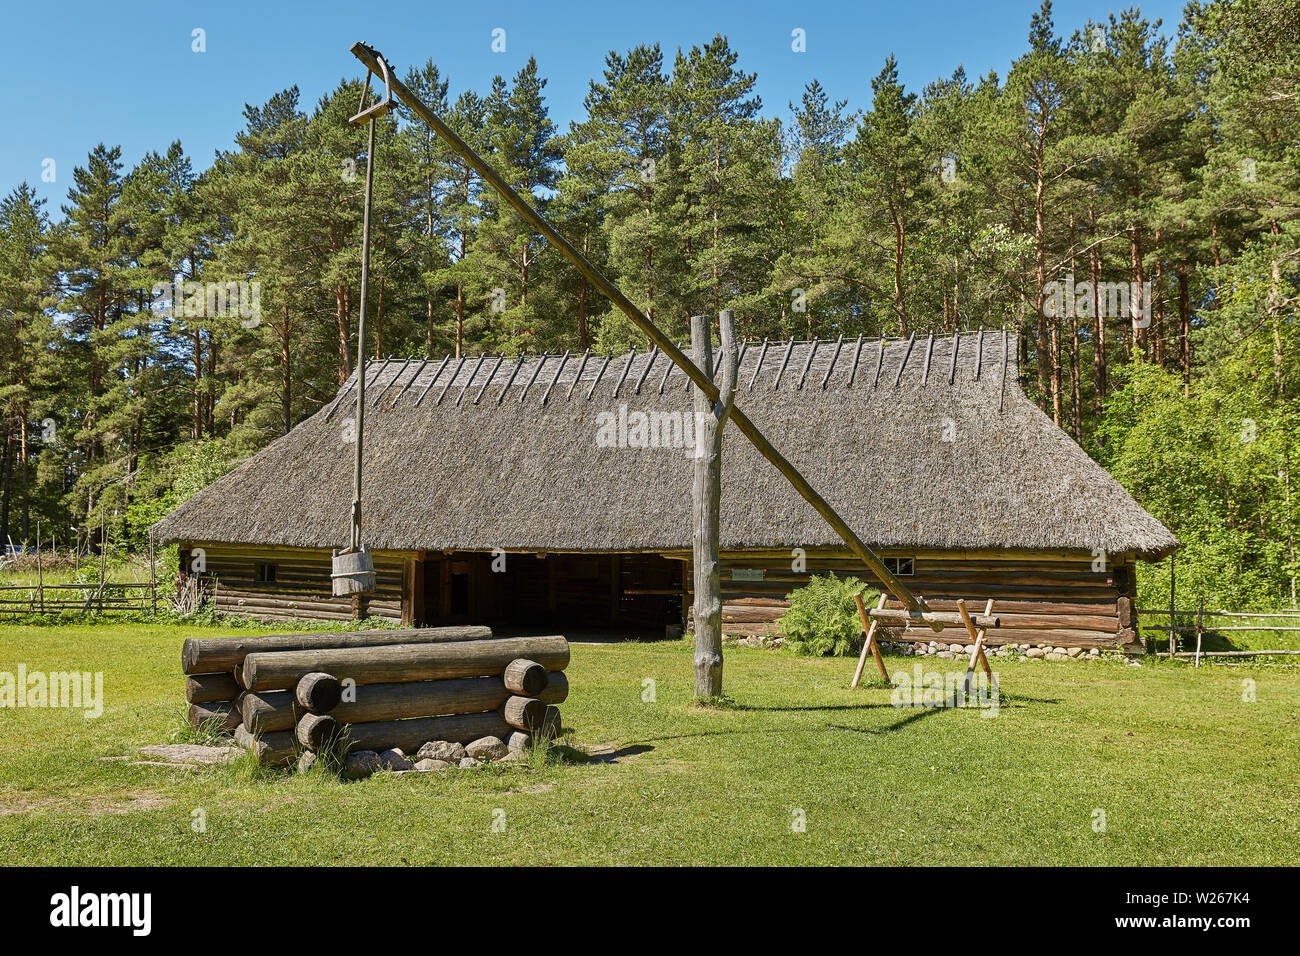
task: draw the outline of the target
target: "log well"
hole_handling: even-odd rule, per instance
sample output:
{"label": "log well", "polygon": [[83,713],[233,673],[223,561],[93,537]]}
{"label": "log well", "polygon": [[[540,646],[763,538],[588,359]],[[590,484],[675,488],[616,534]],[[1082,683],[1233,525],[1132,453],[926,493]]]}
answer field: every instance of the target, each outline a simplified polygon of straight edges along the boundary
{"label": "log well", "polygon": [[398,683],[459,677],[477,677],[499,675],[516,658],[525,657],[542,664],[549,670],[562,671],[569,663],[569,643],[562,635],[452,642],[251,653],[244,660],[242,675],[244,685],[251,691],[295,686],[301,677],[313,671],[324,671],[357,684]]}

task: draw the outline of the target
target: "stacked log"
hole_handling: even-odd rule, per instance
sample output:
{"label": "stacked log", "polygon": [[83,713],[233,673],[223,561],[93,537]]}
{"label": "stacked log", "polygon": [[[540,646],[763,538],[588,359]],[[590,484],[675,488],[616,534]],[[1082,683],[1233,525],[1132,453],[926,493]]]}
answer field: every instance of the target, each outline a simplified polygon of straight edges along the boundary
{"label": "stacked log", "polygon": [[300,674],[291,699],[279,701],[271,724],[278,726],[296,717],[295,734],[298,745],[315,754],[340,742],[347,753],[394,751],[416,755],[427,743],[470,744],[487,741],[501,744],[503,750],[524,750],[534,734],[557,735],[561,726],[558,705],[568,698],[569,684],[563,670],[569,662],[569,647],[563,636],[482,640],[470,645],[405,645],[248,655],[244,663],[243,680],[251,689]]}
{"label": "stacked log", "polygon": [[[278,687],[273,679],[262,679],[255,688],[248,688],[241,679],[246,659],[253,655],[272,656],[280,654],[459,644],[465,646],[492,638],[491,629],[479,626],[269,635],[252,637],[187,639],[182,646],[182,661],[189,722],[195,729],[206,726],[229,732],[239,745],[257,754],[259,761],[269,764],[290,764],[297,756],[295,731],[298,718],[308,712],[306,706],[297,706],[294,699],[299,675],[286,676]],[[318,693],[327,701],[329,692],[323,687]]]}

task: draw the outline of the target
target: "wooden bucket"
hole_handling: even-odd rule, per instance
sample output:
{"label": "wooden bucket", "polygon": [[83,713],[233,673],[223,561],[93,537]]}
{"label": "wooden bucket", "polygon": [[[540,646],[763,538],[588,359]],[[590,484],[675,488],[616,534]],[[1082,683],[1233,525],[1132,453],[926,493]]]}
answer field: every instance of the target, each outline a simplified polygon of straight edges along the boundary
{"label": "wooden bucket", "polygon": [[343,550],[333,551],[332,592],[334,596],[346,596],[373,591],[376,585],[376,577],[371,552],[363,547],[359,551]]}

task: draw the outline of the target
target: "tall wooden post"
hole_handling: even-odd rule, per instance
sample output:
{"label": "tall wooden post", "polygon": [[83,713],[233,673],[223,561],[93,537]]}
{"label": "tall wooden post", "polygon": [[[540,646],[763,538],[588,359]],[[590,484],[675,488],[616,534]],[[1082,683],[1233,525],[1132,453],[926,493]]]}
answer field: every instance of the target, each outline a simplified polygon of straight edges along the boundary
{"label": "tall wooden post", "polygon": [[[737,368],[737,354],[730,311],[720,313],[721,353],[719,357],[719,399],[714,403],[699,386],[693,389],[695,419],[692,497],[695,642],[695,696],[700,699],[721,696],[723,663],[721,624],[720,564],[719,559],[721,478],[721,446],[725,422],[732,409]],[[691,329],[694,361],[710,379],[714,373],[709,316],[692,316]]]}

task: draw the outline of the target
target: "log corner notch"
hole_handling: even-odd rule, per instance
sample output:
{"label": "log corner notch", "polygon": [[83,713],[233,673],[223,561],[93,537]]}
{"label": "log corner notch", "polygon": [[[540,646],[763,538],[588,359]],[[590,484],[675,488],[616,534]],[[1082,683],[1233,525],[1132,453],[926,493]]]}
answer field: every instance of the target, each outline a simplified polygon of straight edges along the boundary
{"label": "log corner notch", "polygon": [[[384,78],[387,88],[416,114],[529,224],[619,310],[714,403],[721,397],[719,387],[612,282],[503,179],[501,175],[437,116],[432,110],[398,80],[376,51],[359,40],[349,48],[372,75]],[[758,450],[826,521],[891,594],[910,611],[928,612],[931,608],[892,573],[790,461],[783,456],[739,407],[733,407],[729,417]],[[942,624],[929,624],[936,633],[943,630]]]}
{"label": "log corner notch", "polygon": [[[692,390],[695,416],[695,441],[692,490],[695,653],[695,697],[714,698],[722,695],[722,608],[719,553],[721,482],[721,447],[725,423],[733,408],[738,359],[731,311],[719,313],[720,344],[718,397],[714,400],[698,386]],[[691,319],[691,337],[695,363],[712,380],[714,371],[709,315],[697,315]]]}

